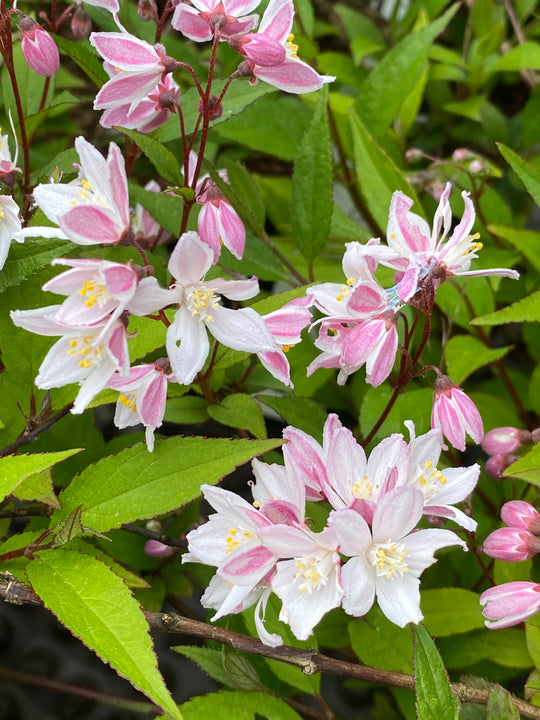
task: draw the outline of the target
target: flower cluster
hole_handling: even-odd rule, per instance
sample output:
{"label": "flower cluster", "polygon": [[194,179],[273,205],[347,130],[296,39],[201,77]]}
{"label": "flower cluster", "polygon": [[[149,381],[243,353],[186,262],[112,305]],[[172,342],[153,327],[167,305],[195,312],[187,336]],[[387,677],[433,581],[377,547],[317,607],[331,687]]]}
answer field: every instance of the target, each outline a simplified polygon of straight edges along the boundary
{"label": "flower cluster", "polygon": [[[255,620],[259,635],[266,644],[276,646],[282,638],[267,631],[262,620],[270,593],[275,593],[282,601],[280,620],[287,622],[298,639],[305,640],[326,612],[341,605],[346,612],[356,617],[368,613],[376,598],[381,609],[392,622],[400,626],[421,620],[419,584],[421,573],[435,561],[433,552],[449,545],[466,545],[452,530],[416,528],[423,515],[452,519],[466,529],[473,530],[477,523],[452,504],[463,501],[475,487],[480,467],[437,469],[443,439],[437,429],[416,438],[413,424],[408,421],[409,443],[399,434],[388,437],[372,450],[369,459],[350,431],[332,414],[325,423],[322,445],[294,426],[284,429],[284,465],[269,465],[254,459],[253,505],[228,490],[202,485],[204,497],[216,511],[206,523],[188,534],[189,552],[182,558],[186,562],[198,562],[218,568],[202,599],[203,606],[217,610],[214,619],[256,605]],[[328,501],[331,508],[325,528],[315,533],[305,521],[305,499]]]}

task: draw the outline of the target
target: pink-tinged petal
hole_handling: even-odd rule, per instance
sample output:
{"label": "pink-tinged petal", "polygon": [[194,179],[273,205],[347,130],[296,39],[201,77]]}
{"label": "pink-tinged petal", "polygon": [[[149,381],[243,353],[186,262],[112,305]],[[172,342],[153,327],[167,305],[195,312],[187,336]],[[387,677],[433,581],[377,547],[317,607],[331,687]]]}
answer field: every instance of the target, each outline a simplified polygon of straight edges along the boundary
{"label": "pink-tinged petal", "polygon": [[90,374],[84,380],[80,381],[80,389],[78,394],[75,399],[71,412],[74,414],[81,414],[86,408],[89,402],[102,390],[106,387],[108,381],[116,369],[113,363],[109,361],[104,361]]}
{"label": "pink-tinged petal", "polygon": [[347,302],[348,309],[352,310],[360,319],[364,317],[369,317],[385,309],[387,305],[387,296],[383,289],[376,283],[365,282],[358,285],[354,288]]}
{"label": "pink-tinged petal", "polygon": [[170,257],[168,267],[170,273],[180,284],[185,286],[198,283],[213,264],[213,254],[209,247],[201,241],[197,233],[190,231],[183,234],[178,241]]}
{"label": "pink-tinged petal", "polygon": [[106,209],[94,206],[75,206],[58,221],[61,228],[72,241],[80,245],[103,244],[115,244],[119,242],[125,228],[119,228],[115,217]]}
{"label": "pink-tinged petal", "polygon": [[198,220],[198,228],[200,239],[212,249],[213,253],[213,262],[216,263],[219,258],[221,250],[221,246],[219,241],[220,235],[218,225],[218,208],[210,202],[203,205],[199,213]]}
{"label": "pink-tinged petal", "polygon": [[408,554],[406,559],[408,568],[410,573],[418,577],[424,570],[435,562],[434,552],[444,547],[455,545],[460,545],[465,551],[467,548],[465,542],[458,537],[454,532],[442,529],[423,529],[414,532],[402,539],[404,547]]}
{"label": "pink-tinged petal", "polygon": [[159,72],[154,72],[150,71],[146,73],[125,71],[117,75],[108,81],[100,90],[96,96],[93,106],[95,110],[111,108],[118,104],[123,104],[130,102],[134,103],[133,107],[137,106],[134,102],[139,101],[147,95],[154,89],[160,78]]}
{"label": "pink-tinged petal", "polygon": [[480,605],[485,606],[482,611],[486,621],[486,626],[491,629],[509,627],[517,624],[536,614],[540,608],[540,585],[531,582],[519,581],[513,581],[491,588],[480,595]]}
{"label": "pink-tinged petal", "polygon": [[472,271],[464,271],[466,272],[457,271],[453,274],[461,276],[462,277],[466,276],[470,277],[491,276],[505,277],[517,280],[520,276],[519,272],[511,269],[501,268],[493,268],[491,269],[487,269]]}
{"label": "pink-tinged petal", "polygon": [[232,281],[230,280],[224,280],[220,278],[210,281],[206,284],[212,288],[215,292],[230,299],[239,301],[249,299],[258,294],[259,290],[259,285],[257,277],[254,277],[243,280]]}
{"label": "pink-tinged petal", "polygon": [[324,486],[325,495],[333,507],[337,509],[349,506],[353,499],[355,483],[366,474],[366,458],[365,453],[348,428],[340,427],[335,429],[331,437],[325,439],[324,448],[326,452],[326,461],[328,481]]}
{"label": "pink-tinged petal", "polygon": [[384,320],[376,319],[377,320],[363,322],[350,330],[344,337],[342,345],[342,357],[345,364],[359,367],[365,363],[373,349],[385,335],[386,329]]}
{"label": "pink-tinged petal", "polygon": [[61,305],[55,305],[33,310],[19,310],[11,311],[10,315],[13,323],[17,326],[34,333],[47,336],[64,335],[69,328],[65,324],[58,321],[56,317]]}
{"label": "pink-tinged petal", "polygon": [[172,20],[172,26],[186,37],[196,42],[203,42],[212,39],[212,34],[209,23],[203,19],[197,9],[181,2],[176,8]]}
{"label": "pink-tinged petal", "polygon": [[415,295],[418,288],[418,281],[420,269],[417,265],[408,269],[403,275],[397,285],[398,295],[401,301],[405,302]]}
{"label": "pink-tinged petal", "polygon": [[438,249],[439,249],[441,243],[437,243],[437,239],[442,235],[441,240],[446,237],[450,228],[452,219],[452,213],[449,202],[449,199],[452,187],[450,182],[447,182],[439,200],[438,206],[434,215],[432,237],[432,245]]}
{"label": "pink-tinged petal", "polygon": [[450,250],[458,243],[469,235],[475,220],[475,211],[474,206],[469,197],[469,193],[463,190],[462,195],[465,206],[464,213],[459,223],[455,228],[453,233],[440,255],[442,260]]}
{"label": "pink-tinged petal", "polygon": [[379,386],[390,374],[395,361],[398,345],[398,335],[396,326],[392,326],[383,336],[376,352],[371,354],[366,363],[366,382],[374,387]]}
{"label": "pink-tinged petal", "polygon": [[505,503],[501,510],[501,518],[508,526],[518,528],[527,529],[538,535],[537,530],[540,526],[540,515],[534,507],[526,501],[514,500]]}
{"label": "pink-tinged petal", "polygon": [[292,0],[270,0],[266,10],[261,21],[258,32],[266,35],[283,45],[288,40],[292,27],[294,15],[294,6]]}
{"label": "pink-tinged petal", "polygon": [[[87,269],[82,269],[76,268],[60,273],[42,286],[43,290],[59,294],[68,295],[79,291],[85,280],[89,280],[98,269],[100,261],[87,260],[90,264]],[[51,261],[51,265],[60,264],[67,264],[60,259]]]}
{"label": "pink-tinged petal", "polygon": [[412,253],[427,252],[431,249],[429,233],[426,223],[418,216],[409,212],[413,204],[413,200],[401,192],[397,190],[392,197],[389,214],[389,221],[387,229],[387,237],[389,246],[398,249],[403,256]]}
{"label": "pink-tinged petal", "polygon": [[272,499],[265,502],[260,511],[270,520],[275,524],[292,525],[298,524],[303,522],[303,517],[300,517],[299,509],[292,503],[286,500],[278,499]]}
{"label": "pink-tinged petal", "polygon": [[151,373],[154,372],[154,364],[144,364],[137,366],[131,367],[128,377],[124,377],[119,374],[113,375],[109,381],[109,387],[120,391],[129,391],[141,384],[141,381]]}
{"label": "pink-tinged petal", "polygon": [[142,69],[155,67],[159,61],[159,57],[154,47],[146,42],[126,33],[116,32],[91,33],[90,42],[102,57],[117,68],[130,71],[135,65]]}
{"label": "pink-tinged petal", "polygon": [[133,294],[137,286],[137,276],[131,267],[117,263],[108,262],[104,261],[102,269],[102,275],[106,283],[107,289],[118,298],[122,298],[124,296]]}
{"label": "pink-tinged petal", "polygon": [[248,550],[235,552],[231,555],[231,559],[218,568],[218,574],[227,581],[235,584],[254,587],[252,586],[258,582],[270,571],[276,562],[277,558],[268,549],[261,545],[258,545]]}
{"label": "pink-tinged petal", "polygon": [[290,366],[287,358],[283,351],[278,348],[275,352],[258,353],[258,356],[261,363],[270,374],[285,385],[292,388],[294,387],[290,377]]}
{"label": "pink-tinged petal", "polygon": [[465,451],[465,430],[462,426],[460,415],[450,400],[447,396],[442,395],[435,399],[432,411],[431,423],[432,427],[439,427],[442,431],[453,447],[461,451]]}
{"label": "pink-tinged petal", "polygon": [[312,300],[311,295],[288,302],[280,309],[263,316],[264,320],[272,335],[279,344],[295,344],[300,341],[302,332],[307,325],[311,322],[311,312]]}
{"label": "pink-tinged petal", "polygon": [[[39,185],[34,189],[33,194],[34,200],[50,221],[58,224],[60,218],[73,207],[73,200],[77,200],[78,188],[72,185],[65,185],[57,183],[48,183]],[[26,237],[33,237],[37,236],[48,237],[59,237],[64,235],[60,229],[48,227],[29,227],[16,234],[16,238],[22,240]],[[60,233],[59,236],[53,233]]]}
{"label": "pink-tinged petal", "polygon": [[288,58],[283,64],[272,67],[264,67],[256,66],[253,71],[256,77],[283,91],[295,94],[313,92],[322,88],[325,83],[333,82],[336,77],[320,75],[310,66],[302,61],[292,58]]}
{"label": "pink-tinged petal", "polygon": [[221,30],[220,39],[225,40],[232,36],[245,33],[248,33],[255,29],[258,23],[259,18],[258,14],[253,14],[244,16],[238,19],[229,20],[226,26]]}
{"label": "pink-tinged petal", "polygon": [[485,540],[482,548],[484,553],[493,558],[507,562],[522,561],[534,557],[540,550],[540,541],[528,531],[524,529],[505,527],[496,530],[489,534]]}
{"label": "pink-tinged petal", "polygon": [[129,376],[129,355],[125,327],[120,323],[113,332],[108,343],[108,349],[113,360],[116,364],[116,369],[125,376]]}
{"label": "pink-tinged petal", "polygon": [[423,495],[419,490],[409,487],[396,489],[383,495],[379,500],[374,514],[372,530],[374,542],[386,543],[389,539],[396,540],[404,537],[416,526],[422,515],[424,503]]}
{"label": "pink-tinged petal", "polygon": [[420,608],[420,602],[419,579],[408,573],[404,573],[400,578],[377,577],[376,595],[381,610],[389,620],[400,627],[404,627],[410,622],[419,623],[423,618]]}
{"label": "pink-tinged petal", "polygon": [[[231,15],[235,17],[245,16],[253,10],[260,4],[260,0],[224,0],[225,11],[227,15]],[[214,0],[214,7],[218,4],[219,0]]]}
{"label": "pink-tinged petal", "polygon": [[287,441],[283,446],[283,454],[286,467],[293,473],[300,474],[306,485],[306,492],[309,499],[320,499],[323,488],[326,484],[326,467],[321,446],[308,434],[291,426],[287,426],[283,432],[283,439]]}
{"label": "pink-tinged petal", "polygon": [[312,553],[320,549],[320,546],[316,540],[317,536],[309,531],[290,526],[278,525],[270,525],[259,530],[259,535],[264,545],[275,555],[282,558],[298,557],[304,555]]}
{"label": "pink-tinged petal", "polygon": [[341,571],[341,576],[344,593],[342,604],[345,612],[355,617],[361,617],[367,613],[373,605],[375,598],[375,577],[373,569],[364,556],[359,557],[352,557],[347,561]]}
{"label": "pink-tinged petal", "polygon": [[269,520],[245,500],[234,493],[226,490],[222,488],[204,484],[201,489],[205,498],[219,514],[226,518],[230,528],[230,523],[242,528],[258,529],[262,527],[266,527],[271,524]]}
{"label": "pink-tinged petal", "polygon": [[107,161],[109,173],[109,179],[113,196],[114,206],[118,209],[123,222],[127,228],[130,222],[129,199],[127,180],[124,159],[118,147],[115,143],[110,143]]}
{"label": "pink-tinged petal", "polygon": [[209,352],[209,342],[205,325],[197,319],[192,317],[191,313],[183,306],[176,312],[173,322],[167,330],[166,343],[167,352],[177,383],[184,385],[188,385],[192,383],[197,374],[203,367]]}
{"label": "pink-tinged petal", "polygon": [[84,0],[85,3],[92,6],[106,9],[112,13],[116,13],[119,12],[119,0]]}
{"label": "pink-tinged petal", "polygon": [[274,66],[283,63],[286,58],[286,51],[284,45],[268,36],[258,32],[241,36],[240,46],[238,49],[235,42],[229,43],[249,60],[259,66]]}
{"label": "pink-tinged petal", "polygon": [[219,306],[213,310],[213,321],[207,323],[208,329],[217,340],[226,346],[236,350],[241,350],[249,352],[266,352],[275,350],[275,343],[261,316],[250,308],[233,310]]}
{"label": "pink-tinged petal", "polygon": [[161,426],[164,414],[166,402],[168,381],[164,373],[156,371],[155,375],[144,392],[139,394],[137,405],[138,411],[144,424],[155,428]]}
{"label": "pink-tinged petal", "polygon": [[476,530],[478,523],[459,509],[449,505],[425,505],[424,512],[426,515],[438,517],[451,520],[465,529],[472,532]]}
{"label": "pink-tinged petal", "polygon": [[126,308],[132,315],[141,316],[148,315],[176,302],[177,293],[174,290],[161,288],[155,277],[148,277],[142,279],[139,283],[135,293],[126,306]]}
{"label": "pink-tinged petal", "polygon": [[220,233],[220,239],[228,250],[238,259],[242,258],[244,251],[246,237],[245,228],[242,222],[233,207],[224,200],[219,204],[218,221],[218,225]]}

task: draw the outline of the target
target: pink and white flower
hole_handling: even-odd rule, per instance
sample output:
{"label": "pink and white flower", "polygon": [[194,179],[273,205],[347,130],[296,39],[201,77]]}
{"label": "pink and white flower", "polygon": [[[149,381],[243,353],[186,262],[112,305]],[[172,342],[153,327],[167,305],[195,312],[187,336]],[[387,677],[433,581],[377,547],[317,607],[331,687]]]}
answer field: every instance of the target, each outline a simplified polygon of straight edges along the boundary
{"label": "pink and white flower", "polygon": [[489,589],[480,595],[480,603],[483,607],[482,613],[486,619],[485,624],[489,629],[496,629],[508,627],[519,624],[536,614],[540,609],[540,584],[523,581],[512,581]]}
{"label": "pink and white flower", "polygon": [[10,121],[12,126],[15,145],[15,156],[13,160],[12,159],[9,147],[9,138],[8,134],[0,135],[0,180],[8,186],[13,187],[15,180],[15,173],[17,172],[21,173],[23,171],[17,166],[18,152],[18,143],[10,112]]}
{"label": "pink and white flower", "polygon": [[75,139],[75,146],[80,158],[79,177],[69,184],[53,183],[40,184],[33,191],[35,201],[48,218],[60,228],[33,226],[16,233],[14,238],[21,241],[28,237],[56,237],[70,240],[75,243],[83,245],[104,244],[117,244],[124,238],[130,229],[130,217],[128,191],[124,160],[117,145],[110,142],[107,160],[88,142],[81,136]]}
{"label": "pink and white flower", "polygon": [[306,93],[318,90],[326,83],[334,81],[336,77],[319,75],[311,66],[297,58],[298,46],[293,43],[294,37],[291,33],[294,15],[294,6],[292,0],[270,0],[257,33],[244,34],[230,38],[229,43],[247,59],[240,68],[241,73],[250,76],[253,82],[262,80],[273,86],[290,93]]}
{"label": "pink and white flower", "polygon": [[17,204],[10,196],[4,195],[0,195],[0,269],[3,268],[9,252],[11,241],[21,229],[21,222],[19,218],[19,209]]}
{"label": "pink and white flower", "polygon": [[466,548],[465,543],[454,533],[447,530],[433,529],[413,531],[423,513],[423,495],[414,487],[397,489],[382,496],[378,503],[373,516],[372,531],[361,515],[349,509],[331,512],[330,526],[337,536],[341,553],[351,556],[342,569],[342,579],[344,591],[343,607],[346,612],[354,616],[363,616],[370,610],[376,597],[382,611],[390,621],[401,627],[411,622],[419,623],[423,618],[420,608],[419,578],[423,570],[435,562],[434,552],[443,547],[459,544]]}
{"label": "pink and white flower", "polygon": [[263,319],[251,307],[234,310],[221,306],[221,295],[233,300],[246,300],[257,294],[259,287],[256,279],[228,281],[219,278],[205,282],[203,278],[213,264],[213,251],[193,232],[186,232],[179,240],[171,256],[168,267],[175,280],[173,291],[178,308],[173,321],[167,332],[166,348],[176,380],[181,384],[189,385],[203,367],[209,351],[208,329],[216,340],[233,349],[255,353],[273,351],[275,347],[275,342]]}
{"label": "pink and white flower", "polygon": [[153,363],[140,365],[131,368],[128,377],[123,377],[117,373],[108,380],[108,387],[121,392],[116,405],[114,420],[115,426],[121,429],[142,423],[145,427],[147,448],[151,453],[154,448],[154,431],[161,426],[165,410],[168,382],[174,378],[168,373],[169,361],[163,358]]}
{"label": "pink and white flower", "polygon": [[435,385],[435,392],[431,420],[432,428],[439,428],[456,450],[465,451],[465,438],[466,432],[475,443],[481,443],[484,436],[483,423],[477,407],[461,388],[453,384],[447,376],[438,375]]}
{"label": "pink and white flower", "polygon": [[260,0],[192,0],[191,4],[185,3],[179,3],[176,8],[171,22],[174,28],[190,39],[197,42],[208,41],[215,35],[224,40],[235,34],[249,32],[255,28],[260,17],[256,14],[248,14],[259,5]]}
{"label": "pink and white flower", "polygon": [[112,375],[117,371],[126,376],[129,372],[129,359],[125,327],[119,320],[111,324],[102,323],[82,328],[69,327],[55,319],[60,306],[56,305],[37,310],[11,311],[11,318],[15,325],[35,333],[48,336],[62,336],[50,349],[42,363],[35,381],[36,386],[43,389],[57,388],[76,382],[80,384],[80,390],[75,400],[71,413],[81,414],[88,404],[107,384]]}
{"label": "pink and white flower", "polygon": [[126,32],[103,32],[90,34],[90,42],[104,59],[106,69],[112,77],[99,91],[94,102],[94,109],[108,109],[129,104],[130,108],[129,112],[133,112],[139,103],[158,86],[167,74],[174,71],[178,65],[177,61],[167,56],[165,48],[161,44],[152,45]]}

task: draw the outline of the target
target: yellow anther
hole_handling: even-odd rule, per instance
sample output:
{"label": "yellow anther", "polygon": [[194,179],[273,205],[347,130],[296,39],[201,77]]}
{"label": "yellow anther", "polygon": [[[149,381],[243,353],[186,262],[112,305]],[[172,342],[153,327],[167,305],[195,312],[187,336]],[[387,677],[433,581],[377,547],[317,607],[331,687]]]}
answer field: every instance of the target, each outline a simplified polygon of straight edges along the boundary
{"label": "yellow anther", "polygon": [[92,307],[97,301],[96,297],[94,296],[92,296],[86,300],[85,305],[87,307]]}
{"label": "yellow anther", "polygon": [[74,339],[71,339],[69,342],[70,347],[76,347],[77,343],[78,342]]}
{"label": "yellow anther", "polygon": [[92,190],[92,186],[90,182],[86,179],[83,179],[81,183],[81,186],[87,190]]}
{"label": "yellow anther", "polygon": [[427,460],[425,463],[425,468],[429,469],[432,468],[433,463],[431,461]]}
{"label": "yellow anther", "polygon": [[252,502],[254,503],[252,503],[254,507],[258,509],[260,507],[260,503],[256,500],[254,501]]}
{"label": "yellow anther", "polygon": [[289,345],[285,345],[282,347],[283,351],[283,352],[287,353],[290,349],[290,348],[294,346]]}
{"label": "yellow anther", "polygon": [[92,364],[90,360],[86,359],[85,360],[81,360],[78,365],[82,368],[86,368],[91,367]]}
{"label": "yellow anther", "polygon": [[346,282],[347,282],[347,285],[352,286],[356,283],[356,278],[352,277],[349,277]]}

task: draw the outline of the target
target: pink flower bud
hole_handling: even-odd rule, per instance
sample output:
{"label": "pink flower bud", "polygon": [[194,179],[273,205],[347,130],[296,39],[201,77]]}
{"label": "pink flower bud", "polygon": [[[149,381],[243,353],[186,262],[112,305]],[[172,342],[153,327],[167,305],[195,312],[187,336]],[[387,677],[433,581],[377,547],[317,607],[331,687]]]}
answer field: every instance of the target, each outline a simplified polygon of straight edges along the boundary
{"label": "pink flower bud", "polygon": [[143,22],[148,22],[157,18],[157,8],[155,0],[138,0],[137,11],[140,18]]}
{"label": "pink flower bud", "polygon": [[535,444],[539,442],[540,440],[540,428],[535,428],[531,433],[531,441]]}
{"label": "pink flower bud", "polygon": [[80,40],[88,38],[90,36],[92,29],[91,19],[86,11],[83,7],[79,6],[74,13],[71,20],[71,29],[73,34],[76,39]]}
{"label": "pink flower bud", "polygon": [[480,604],[484,607],[482,612],[486,620],[486,627],[493,629],[502,628],[516,625],[534,615],[540,608],[540,585],[536,583],[523,581],[515,581],[491,588],[480,595]]}
{"label": "pink flower bud", "polygon": [[531,435],[528,431],[508,426],[495,428],[487,432],[482,442],[482,448],[488,455],[495,455],[508,453],[512,453],[520,449],[525,444],[530,441]]}
{"label": "pink flower bud", "polygon": [[460,147],[455,150],[452,155],[453,162],[461,162],[467,159],[471,159],[475,155],[469,149],[464,147]]}
{"label": "pink flower bud", "polygon": [[535,535],[540,535],[540,515],[534,507],[525,501],[514,500],[504,504],[501,510],[501,518],[508,526],[518,529],[524,529]]}
{"label": "pink flower bud", "polygon": [[478,159],[474,159],[469,165],[469,172],[473,173],[477,173],[484,172],[486,168],[484,163],[480,160]]}
{"label": "pink flower bud", "polygon": [[494,531],[485,540],[483,546],[484,553],[493,558],[509,562],[526,560],[535,556],[540,550],[540,540],[526,530],[520,529],[513,527],[505,527]]}
{"label": "pink flower bud", "polygon": [[502,478],[504,471],[518,459],[518,456],[511,454],[500,454],[491,456],[486,462],[485,469],[487,474],[497,479]]}
{"label": "pink flower bud", "polygon": [[415,163],[422,159],[424,156],[423,152],[417,148],[409,148],[405,153],[406,160],[410,163]]}
{"label": "pink flower bud", "polygon": [[465,437],[467,433],[475,443],[480,443],[484,435],[482,419],[476,406],[470,398],[466,395],[462,389],[452,383],[448,377],[441,374],[437,379],[435,385],[435,392],[431,422],[433,428],[439,427],[452,445],[461,451],[465,451]]}
{"label": "pink flower bud", "polygon": [[54,75],[59,70],[59,55],[57,47],[51,35],[42,27],[32,19],[27,16],[22,16],[20,23],[20,31],[22,51],[26,61],[31,68],[39,74],[46,77]]}
{"label": "pink flower bud", "polygon": [[157,540],[151,539],[146,542],[144,546],[144,550],[147,555],[151,557],[160,558],[166,558],[171,556],[176,551],[171,547]]}

